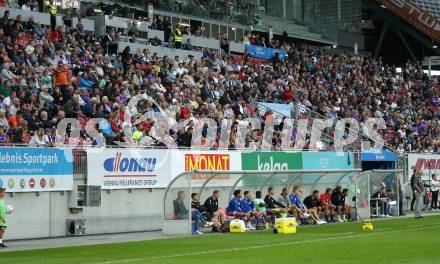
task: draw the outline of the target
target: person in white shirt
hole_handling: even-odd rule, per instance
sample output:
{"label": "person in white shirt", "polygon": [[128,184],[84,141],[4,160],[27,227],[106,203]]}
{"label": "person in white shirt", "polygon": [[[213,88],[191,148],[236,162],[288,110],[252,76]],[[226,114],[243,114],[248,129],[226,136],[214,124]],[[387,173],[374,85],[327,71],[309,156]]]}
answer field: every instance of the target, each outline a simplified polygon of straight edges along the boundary
{"label": "person in white shirt", "polygon": [[436,210],[440,209],[438,205],[438,196],[440,184],[436,177],[436,174],[432,174],[431,185],[432,200],[431,203],[431,210]]}
{"label": "person in white shirt", "polygon": [[48,93],[48,89],[47,86],[43,85],[41,91],[39,95],[40,103],[40,109],[42,109],[47,103],[50,107],[52,103],[53,103],[54,99],[50,93]]}
{"label": "person in white shirt", "polygon": [[44,129],[40,127],[34,136],[33,135],[29,143],[30,146],[44,147],[48,145],[49,141],[49,139],[47,135],[45,135],[44,130]]}
{"label": "person in white shirt", "polygon": [[21,7],[22,10],[27,11],[32,11],[31,6],[31,5],[30,1],[26,1]]}
{"label": "person in white shirt", "polygon": [[0,127],[4,129],[5,133],[6,132],[10,129],[8,119],[6,117],[6,111],[4,109],[0,109]]}
{"label": "person in white shirt", "polygon": [[7,80],[11,81],[18,78],[15,74],[10,71],[10,64],[8,63],[4,63],[3,66],[3,68],[0,74],[0,77],[4,80],[2,81]]}

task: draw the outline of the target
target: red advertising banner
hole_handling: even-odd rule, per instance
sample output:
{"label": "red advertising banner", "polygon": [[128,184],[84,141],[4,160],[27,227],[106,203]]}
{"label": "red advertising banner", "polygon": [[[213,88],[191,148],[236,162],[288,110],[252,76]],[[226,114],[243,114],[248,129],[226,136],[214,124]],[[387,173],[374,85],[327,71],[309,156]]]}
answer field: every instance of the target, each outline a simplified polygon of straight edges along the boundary
{"label": "red advertising banner", "polygon": [[407,0],[376,0],[381,4],[406,21],[434,40],[436,42],[440,44],[440,22],[431,15],[418,7]]}

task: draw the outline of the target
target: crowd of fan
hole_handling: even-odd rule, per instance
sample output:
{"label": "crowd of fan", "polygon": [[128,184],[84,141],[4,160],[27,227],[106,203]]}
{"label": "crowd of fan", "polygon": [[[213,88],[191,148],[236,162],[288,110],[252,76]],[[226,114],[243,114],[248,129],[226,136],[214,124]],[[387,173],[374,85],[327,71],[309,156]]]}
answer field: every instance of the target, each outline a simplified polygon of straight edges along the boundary
{"label": "crowd of fan", "polygon": [[[427,78],[418,63],[408,63],[400,72],[376,59],[342,53],[330,54],[328,50],[297,48],[281,39],[273,41],[273,45],[288,50],[288,57],[281,59],[277,56],[271,61],[264,64],[254,62],[246,52],[241,58],[205,51],[200,62],[191,57],[159,58],[145,49],[133,55],[127,49],[113,59],[104,55],[104,45],[100,40],[86,35],[80,24],[66,30],[60,27],[54,32],[32,19],[23,22],[19,16],[12,21],[6,12],[0,19],[0,144],[16,144],[51,145],[58,135],[55,127],[60,120],[66,117],[80,119],[82,126],[89,118],[105,118],[98,126],[108,142],[130,140],[133,145],[148,137],[155,145],[163,145],[148,134],[153,125],[151,119],[133,126],[133,137],[125,137],[122,126],[135,120],[124,120],[126,111],[133,117],[146,113],[159,111],[159,107],[178,122],[208,117],[216,120],[219,127],[225,119],[233,120],[229,148],[235,149],[234,140],[237,130],[237,125],[244,122],[247,117],[257,118],[263,122],[276,116],[272,112],[259,113],[257,102],[291,103],[296,102],[300,107],[333,119],[349,117],[362,121],[369,117],[383,117],[387,123],[387,129],[381,132],[389,146],[400,151],[438,152],[440,144],[439,105],[439,87],[436,82]],[[190,122],[186,127],[170,132],[179,147],[190,147],[194,122]],[[135,107],[127,109],[127,102],[136,94],[144,94],[154,99],[158,105],[143,100]],[[247,131],[246,144],[261,141],[261,130]],[[279,149],[281,141],[280,132],[273,135],[273,149]],[[245,40],[253,44],[253,35],[247,35]],[[292,139],[296,138],[296,130],[292,131]],[[331,150],[331,144],[322,149]],[[282,130],[283,123],[275,129]],[[260,38],[259,42],[270,45]],[[87,139],[87,135],[82,134],[82,139]]]}

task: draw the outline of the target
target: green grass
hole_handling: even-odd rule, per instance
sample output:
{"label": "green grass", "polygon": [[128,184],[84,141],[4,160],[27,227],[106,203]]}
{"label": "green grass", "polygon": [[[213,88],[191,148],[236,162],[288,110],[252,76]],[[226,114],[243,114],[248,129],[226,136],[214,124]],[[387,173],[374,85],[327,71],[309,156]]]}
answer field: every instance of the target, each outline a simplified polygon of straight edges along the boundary
{"label": "green grass", "polygon": [[21,263],[64,263],[94,263],[98,264],[111,263],[138,263],[159,264],[201,263],[205,264],[218,263],[324,263],[369,263],[415,263],[419,264],[440,263],[439,249],[440,235],[440,216],[434,216],[419,220],[408,218],[374,222],[375,231],[363,231],[359,222],[355,223],[305,227],[299,227],[296,235],[275,235],[270,232],[252,232],[241,234],[218,234],[162,240],[100,245],[0,253],[0,263],[16,264]]}

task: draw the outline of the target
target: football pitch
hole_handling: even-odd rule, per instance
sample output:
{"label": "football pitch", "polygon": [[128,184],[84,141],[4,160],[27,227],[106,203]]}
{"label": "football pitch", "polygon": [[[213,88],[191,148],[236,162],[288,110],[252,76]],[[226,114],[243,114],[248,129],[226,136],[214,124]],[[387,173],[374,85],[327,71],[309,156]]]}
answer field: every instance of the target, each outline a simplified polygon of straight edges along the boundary
{"label": "football pitch", "polygon": [[374,221],[374,231],[363,231],[361,222],[315,226],[298,227],[296,235],[276,235],[268,231],[260,231],[237,234],[217,234],[139,242],[58,248],[12,252],[0,252],[0,263],[45,263],[89,263],[100,264],[137,263],[170,263],[174,264],[187,263],[202,263],[206,264],[223,263],[351,263],[440,263],[439,245],[440,239],[440,216],[429,216],[424,219],[418,220],[411,218]]}

